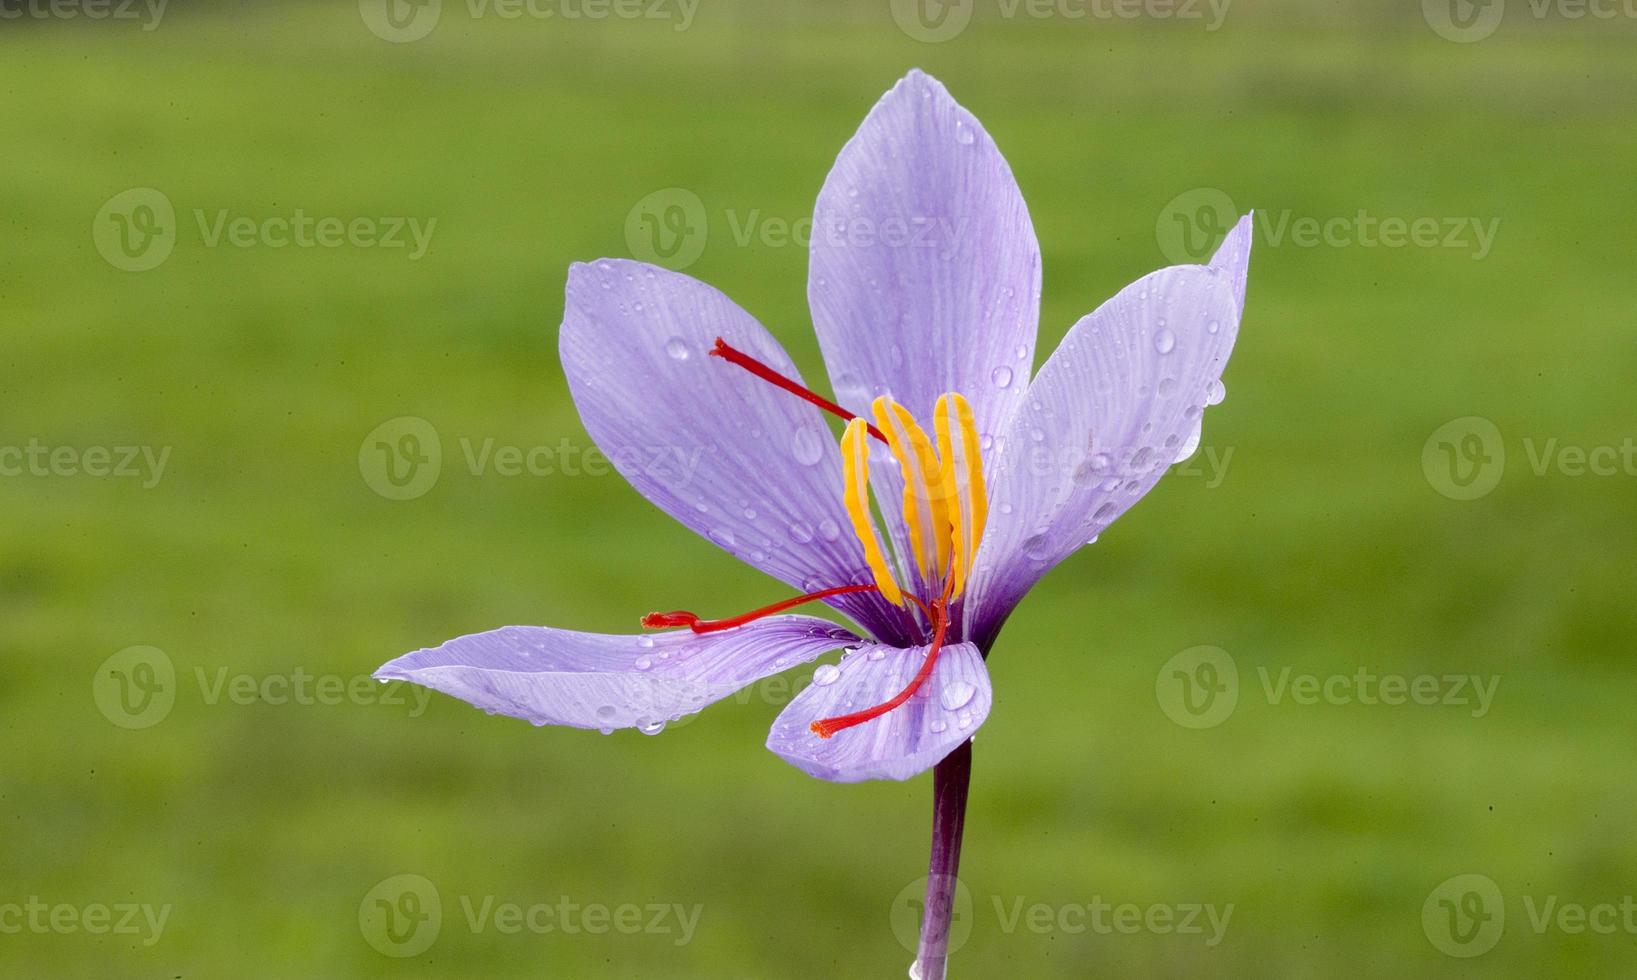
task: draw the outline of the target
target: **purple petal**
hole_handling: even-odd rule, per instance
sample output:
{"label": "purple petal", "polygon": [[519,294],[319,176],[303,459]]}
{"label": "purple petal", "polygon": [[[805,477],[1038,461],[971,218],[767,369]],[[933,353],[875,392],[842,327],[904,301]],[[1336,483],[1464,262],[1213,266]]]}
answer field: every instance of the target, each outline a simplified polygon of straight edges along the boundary
{"label": "purple petal", "polygon": [[457,697],[491,713],[521,718],[537,725],[553,724],[604,730],[652,725],[687,715],[756,681],[837,648],[862,642],[855,634],[824,620],[800,615],[764,619],[730,630],[699,635],[687,630],[641,635],[606,635],[530,626],[512,626],[450,640],[438,647],[406,654],[382,666],[373,676],[382,680],[401,679]]}
{"label": "purple petal", "polygon": [[[842,477],[837,443],[818,409],[708,352],[718,337],[790,377],[800,379],[792,360],[759,323],[720,292],[687,276],[632,261],[607,259],[570,268],[560,346],[569,386],[587,431],[624,477],[651,502],[735,556],[804,592],[872,581],[841,503]],[[857,594],[831,602],[880,636],[896,636],[903,618],[875,594]]]}
{"label": "purple petal", "polygon": [[1147,493],[1169,467],[1197,447],[1203,408],[1211,402],[1237,333],[1249,253],[1251,217],[1245,216],[1209,266],[1183,265],[1160,270],[1129,286],[1074,326],[1031,384],[1028,401],[1016,417],[992,464],[997,473],[989,489],[989,522],[980,550],[966,613],[966,635],[987,644],[1017,601],[1046,571],[1094,537]]}
{"label": "purple petal", "polygon": [[839,155],[817,200],[810,256],[809,300],[816,329],[839,403],[863,415],[876,394],[890,394],[921,420],[929,420],[938,395],[959,390],[970,400],[981,432],[998,435],[1021,400],[1032,363],[1039,309],[1040,259],[1032,222],[1008,164],[974,115],[958,105],[938,81],[914,70],[881,99]]}
{"label": "purple petal", "polygon": [[813,722],[859,711],[886,702],[906,688],[923,663],[926,646],[903,648],[869,644],[849,653],[839,665],[839,674],[826,683],[824,667],[774,722],[767,743],[769,749],[812,776],[836,782],[854,782],[872,779],[907,779],[933,766],[980,728],[991,708],[991,686],[981,654],[972,643],[944,646],[929,678],[909,701],[886,714],[824,739],[809,730]]}

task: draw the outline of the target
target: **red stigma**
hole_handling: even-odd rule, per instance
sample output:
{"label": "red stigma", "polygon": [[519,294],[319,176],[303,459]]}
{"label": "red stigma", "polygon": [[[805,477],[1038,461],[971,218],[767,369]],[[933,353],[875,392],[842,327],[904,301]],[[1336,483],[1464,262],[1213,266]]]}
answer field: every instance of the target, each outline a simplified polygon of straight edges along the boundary
{"label": "red stigma", "polygon": [[929,611],[934,624],[934,634],[921,667],[908,686],[890,700],[855,713],[824,719],[811,723],[810,730],[821,738],[828,739],[838,732],[870,721],[899,707],[909,700],[930,677],[944,642],[948,625],[947,596],[932,603]]}
{"label": "red stigma", "polygon": [[696,614],[686,611],[660,612],[649,613],[642,618],[642,626],[652,629],[685,626],[698,634],[703,634],[731,629],[803,604],[845,594],[878,591],[874,584],[840,586],[801,595],[730,618],[715,620],[702,620]]}
{"label": "red stigma", "polygon": [[[858,417],[834,402],[821,396],[763,363],[728,345],[722,338],[718,337],[708,356],[721,358],[746,370],[760,378],[848,422]],[[884,434],[874,424],[867,424],[868,432],[877,439],[886,442]]]}

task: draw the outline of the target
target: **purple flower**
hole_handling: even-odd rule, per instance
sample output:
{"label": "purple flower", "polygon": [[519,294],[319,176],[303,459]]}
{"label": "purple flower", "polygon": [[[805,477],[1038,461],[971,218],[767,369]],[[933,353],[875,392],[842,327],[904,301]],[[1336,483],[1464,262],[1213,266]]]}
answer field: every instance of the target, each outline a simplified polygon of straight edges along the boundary
{"label": "purple flower", "polygon": [[[767,746],[811,775],[840,782],[915,776],[970,739],[992,708],[985,657],[1008,614],[1042,575],[1107,527],[1198,445],[1203,409],[1221,398],[1220,378],[1240,322],[1251,237],[1250,217],[1241,218],[1209,265],[1175,265],[1141,278],[1077,323],[1031,381],[1042,272],[1033,226],[1008,164],[984,129],[935,79],[913,70],[880,100],[835,162],[815,205],[808,292],[812,316],[839,406],[809,391],[775,338],[722,293],[690,277],[633,261],[606,259],[570,268],[560,343],[563,367],[588,433],[639,493],[731,554],[804,593],[769,610],[712,624],[689,613],[650,614],[644,624],[684,628],[634,635],[607,635],[519,625],[467,636],[396,658],[374,676],[407,680],[536,724],[650,731],[779,671],[844,647],[840,667],[826,665],[774,721]],[[830,604],[857,625],[856,631],[782,610],[813,599]],[[839,448],[824,420],[825,410],[848,420]]]}

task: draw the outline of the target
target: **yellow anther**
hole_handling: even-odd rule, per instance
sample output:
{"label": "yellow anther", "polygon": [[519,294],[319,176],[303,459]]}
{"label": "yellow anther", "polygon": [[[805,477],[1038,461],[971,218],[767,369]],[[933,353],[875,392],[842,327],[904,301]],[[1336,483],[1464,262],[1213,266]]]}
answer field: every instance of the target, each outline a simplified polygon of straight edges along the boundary
{"label": "yellow anther", "polygon": [[884,434],[904,476],[903,513],[917,567],[924,581],[930,579],[929,568],[935,573],[945,567],[950,555],[947,493],[937,456],[927,435],[908,410],[882,395],[871,404],[878,428]]}
{"label": "yellow anther", "polygon": [[973,413],[967,400],[957,392],[939,397],[934,410],[934,419],[943,484],[950,489],[948,518],[950,530],[951,555],[948,573],[951,599],[962,593],[986,521],[987,509],[986,490],[982,473],[981,447]]}
{"label": "yellow anther", "polygon": [[841,440],[844,475],[843,501],[856,535],[863,546],[866,563],[873,574],[879,591],[891,604],[902,604],[902,594],[890,571],[877,535],[869,504],[867,446],[868,424],[863,418],[853,418],[847,425]]}

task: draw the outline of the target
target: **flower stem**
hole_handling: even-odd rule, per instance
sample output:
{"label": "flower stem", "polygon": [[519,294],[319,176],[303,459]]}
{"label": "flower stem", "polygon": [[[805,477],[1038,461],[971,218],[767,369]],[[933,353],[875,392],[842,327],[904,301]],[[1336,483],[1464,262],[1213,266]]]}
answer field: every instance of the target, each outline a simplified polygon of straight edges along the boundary
{"label": "flower stem", "polygon": [[933,768],[933,821],[931,851],[924,907],[925,912],[917,955],[918,975],[922,980],[944,980],[957,878],[971,768],[971,740],[964,742]]}

